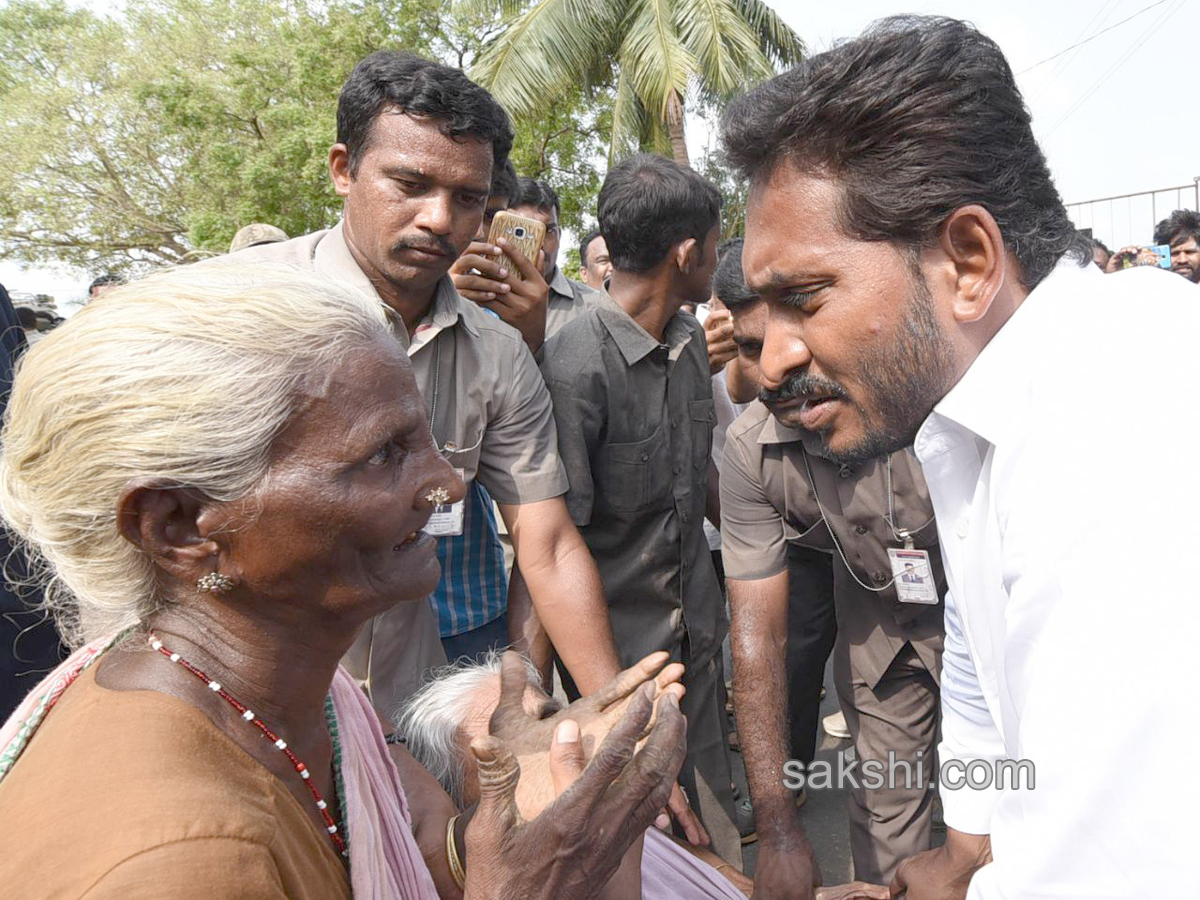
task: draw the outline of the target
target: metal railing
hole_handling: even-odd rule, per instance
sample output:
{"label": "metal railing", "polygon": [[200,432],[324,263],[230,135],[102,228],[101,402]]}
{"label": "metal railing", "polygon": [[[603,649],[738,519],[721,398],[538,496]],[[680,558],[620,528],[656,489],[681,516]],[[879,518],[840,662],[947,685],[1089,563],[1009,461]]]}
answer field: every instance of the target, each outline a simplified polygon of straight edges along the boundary
{"label": "metal railing", "polygon": [[1176,209],[1200,210],[1200,175],[1191,184],[1101,198],[1066,204],[1069,215],[1078,229],[1090,229],[1092,234],[1112,250],[1129,245],[1144,245],[1152,242],[1154,226]]}

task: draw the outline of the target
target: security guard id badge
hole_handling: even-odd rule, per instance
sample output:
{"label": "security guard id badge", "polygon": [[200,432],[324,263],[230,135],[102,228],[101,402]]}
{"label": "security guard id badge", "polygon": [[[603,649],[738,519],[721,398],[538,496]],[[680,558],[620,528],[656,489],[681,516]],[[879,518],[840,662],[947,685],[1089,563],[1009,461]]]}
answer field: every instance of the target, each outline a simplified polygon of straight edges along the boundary
{"label": "security guard id badge", "polygon": [[[454,503],[435,506],[433,511],[426,525],[422,530],[433,537],[456,536],[463,534],[464,522],[464,499]],[[464,479],[465,473],[464,469],[456,468],[455,470],[460,479]]]}
{"label": "security guard id badge", "polygon": [[907,547],[902,549],[890,548],[887,551],[893,574],[893,580],[900,602],[933,605],[937,604],[939,600],[928,553],[923,550]]}

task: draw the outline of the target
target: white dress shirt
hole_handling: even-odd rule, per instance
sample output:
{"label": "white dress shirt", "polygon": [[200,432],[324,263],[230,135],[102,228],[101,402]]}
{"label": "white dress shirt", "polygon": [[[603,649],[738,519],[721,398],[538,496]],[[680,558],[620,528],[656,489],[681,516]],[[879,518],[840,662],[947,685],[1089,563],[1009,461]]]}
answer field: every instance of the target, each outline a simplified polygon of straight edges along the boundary
{"label": "white dress shirt", "polygon": [[1029,759],[1037,769],[1033,790],[942,790],[946,824],[960,831],[991,835],[994,862],[975,874],[968,893],[970,899],[1199,897],[1200,782],[1192,769],[1200,749],[1200,664],[1200,477],[1194,466],[1199,429],[1195,398],[1200,382],[1200,301],[1186,280],[1161,270],[1133,269],[1111,275],[1064,261],[1024,302],[922,425],[914,445],[933,499],[951,596],[946,601],[941,760]]}

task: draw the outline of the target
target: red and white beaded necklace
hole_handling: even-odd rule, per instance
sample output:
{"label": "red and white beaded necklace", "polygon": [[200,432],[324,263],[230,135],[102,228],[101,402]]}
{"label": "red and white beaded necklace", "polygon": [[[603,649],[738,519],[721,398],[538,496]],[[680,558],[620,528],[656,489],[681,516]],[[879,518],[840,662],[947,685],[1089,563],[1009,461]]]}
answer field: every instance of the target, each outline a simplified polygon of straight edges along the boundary
{"label": "red and white beaded necklace", "polygon": [[245,721],[253,725],[285,755],[310,791],[337,851],[343,857],[348,857],[346,846],[335,821],[327,808],[327,804],[311,779],[311,774],[305,765],[271,729],[248,708],[225,690],[219,682],[211,679],[201,670],[178,654],[167,649],[154,633],[150,631],[148,639],[150,646],[172,662],[177,663],[205,684],[211,690],[235,708]]}

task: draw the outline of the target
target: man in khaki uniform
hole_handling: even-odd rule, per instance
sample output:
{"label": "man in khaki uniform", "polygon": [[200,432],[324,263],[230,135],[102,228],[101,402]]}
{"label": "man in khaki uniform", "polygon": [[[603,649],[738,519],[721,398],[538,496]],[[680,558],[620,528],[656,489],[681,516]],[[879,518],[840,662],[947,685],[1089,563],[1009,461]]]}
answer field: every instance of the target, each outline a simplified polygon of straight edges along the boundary
{"label": "man in khaki uniform", "polygon": [[[758,301],[736,303],[732,307],[742,369],[762,387],[760,398],[727,431],[721,482],[722,531],[735,668],[735,704],[760,838],[756,885],[762,897],[802,897],[813,876],[812,854],[781,776],[787,744],[784,638],[787,632],[788,544],[819,549],[832,555],[838,632],[834,650],[835,681],[859,762],[878,759],[888,771],[889,751],[912,766],[914,779],[878,789],[852,787],[850,807],[851,843],[856,879],[887,885],[901,859],[930,847],[933,794],[927,787],[935,766],[945,583],[931,502],[912,450],[899,451],[857,466],[836,464],[823,456],[818,436],[800,427],[805,374],[800,357],[782,383],[767,383],[758,365],[766,327],[765,309]],[[927,581],[924,603],[900,601],[920,587],[913,572]],[[926,784],[914,783],[918,763],[922,761]]]}
{"label": "man in khaki uniform", "polygon": [[[458,294],[446,272],[478,231],[495,167],[505,163],[513,136],[506,114],[486,92],[457,71],[401,52],[381,51],[363,60],[351,74],[338,101],[338,140],[329,153],[334,188],[345,198],[344,219],[331,229],[237,253],[245,261],[291,263],[377,296],[392,313],[397,337],[406,349],[428,410],[432,437],[469,485],[477,477],[498,503],[526,576],[538,616],[584,693],[597,689],[619,670],[602,588],[596,569],[561,497],[569,487],[558,453],[549,395],[521,333]],[[415,687],[423,670],[445,661],[433,612],[426,602],[400,605],[372,621],[346,659],[348,667],[367,684],[376,707],[389,714]]]}

